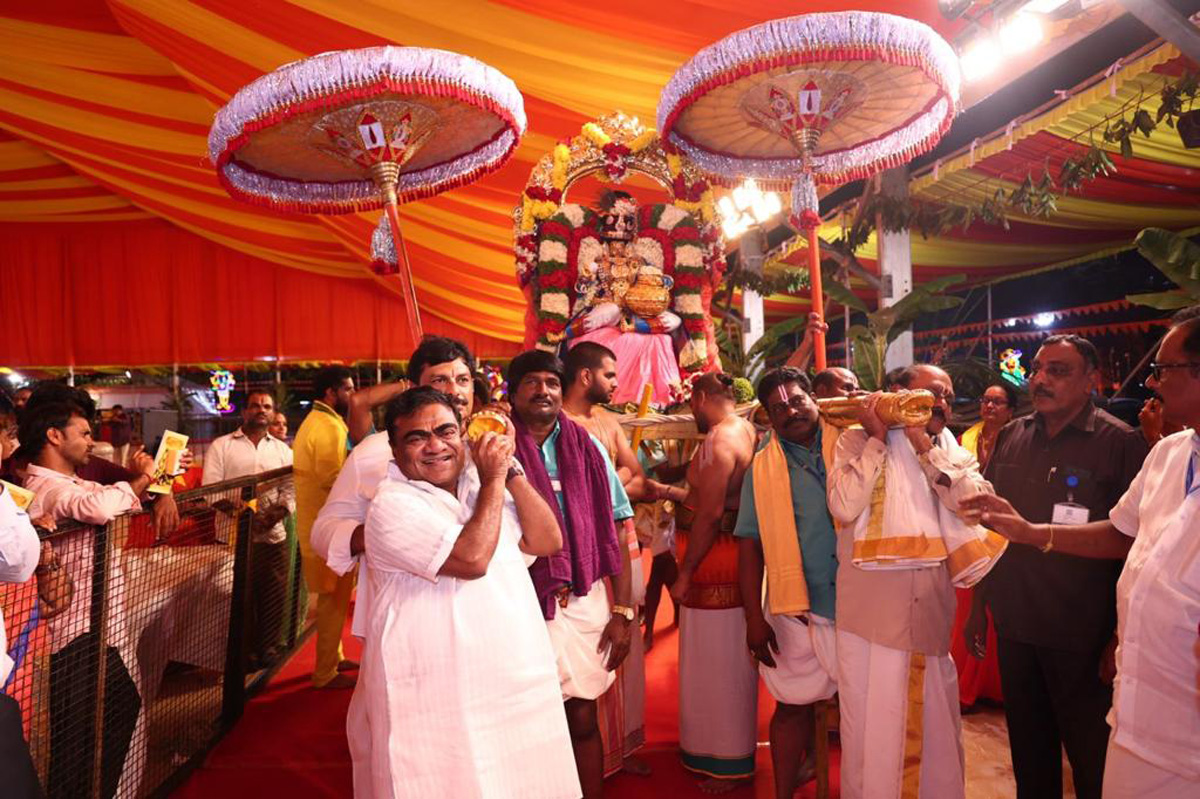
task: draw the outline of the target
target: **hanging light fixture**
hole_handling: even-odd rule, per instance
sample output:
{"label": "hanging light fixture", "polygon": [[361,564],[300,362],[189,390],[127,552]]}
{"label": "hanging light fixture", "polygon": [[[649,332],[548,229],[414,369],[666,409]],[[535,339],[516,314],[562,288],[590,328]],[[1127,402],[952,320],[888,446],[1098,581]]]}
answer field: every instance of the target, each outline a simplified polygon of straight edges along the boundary
{"label": "hanging light fixture", "polygon": [[726,239],[731,241],[739,238],[753,226],[764,224],[782,211],[782,201],[777,193],[761,191],[753,179],[748,179],[729,194],[721,198],[717,204],[721,219],[722,230]]}

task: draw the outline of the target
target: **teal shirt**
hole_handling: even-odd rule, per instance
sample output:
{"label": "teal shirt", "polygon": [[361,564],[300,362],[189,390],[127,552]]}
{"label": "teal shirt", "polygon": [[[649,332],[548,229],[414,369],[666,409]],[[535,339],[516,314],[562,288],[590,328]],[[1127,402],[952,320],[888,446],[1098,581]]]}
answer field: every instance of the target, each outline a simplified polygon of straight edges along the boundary
{"label": "teal shirt", "polygon": [[[838,567],[836,534],[826,501],[826,473],[822,450],[822,436],[819,430],[811,447],[806,447],[780,439],[788,465],[791,494],[806,583],[812,612],[830,620],[835,619],[836,576]],[[751,468],[746,473],[742,487],[739,512],[734,531],[734,536],[758,540],[760,536]]]}
{"label": "teal shirt", "polygon": [[[619,521],[634,516],[631,504],[611,461],[601,442],[589,433],[590,439],[601,455],[605,464],[610,487],[610,492],[614,519]],[[558,479],[557,455],[555,446],[562,427],[557,423],[554,429],[541,445],[541,454],[549,477],[554,484]],[[566,512],[562,492],[557,488],[555,494],[561,512],[566,516]]]}

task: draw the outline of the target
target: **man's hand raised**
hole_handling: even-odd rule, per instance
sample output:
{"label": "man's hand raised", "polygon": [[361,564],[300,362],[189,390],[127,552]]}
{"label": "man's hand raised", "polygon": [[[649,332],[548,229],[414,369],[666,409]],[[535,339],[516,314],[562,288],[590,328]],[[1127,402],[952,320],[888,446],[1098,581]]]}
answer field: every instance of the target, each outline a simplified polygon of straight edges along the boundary
{"label": "man's hand raised", "polygon": [[155,471],[155,459],[143,450],[137,452],[130,458],[129,469],[140,476],[144,475],[152,478]]}
{"label": "man's hand raised", "polygon": [[882,392],[874,392],[868,396],[865,404],[857,414],[857,420],[870,437],[885,441],[887,436],[888,427],[879,416],[876,409],[882,396]]}
{"label": "man's hand raised", "polygon": [[488,432],[471,445],[472,455],[473,460],[478,470],[481,482],[486,482],[490,480],[499,480],[503,482],[511,465],[515,446],[513,440],[507,436]]}

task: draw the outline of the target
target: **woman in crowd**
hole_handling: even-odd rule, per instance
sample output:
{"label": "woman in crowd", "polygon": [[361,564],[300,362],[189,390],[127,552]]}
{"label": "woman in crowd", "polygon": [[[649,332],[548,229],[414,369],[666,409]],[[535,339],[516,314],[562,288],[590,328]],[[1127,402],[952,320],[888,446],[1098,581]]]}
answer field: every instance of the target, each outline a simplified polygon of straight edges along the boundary
{"label": "woman in crowd", "polygon": [[980,409],[981,421],[964,432],[961,438],[961,444],[975,455],[979,463],[980,472],[983,471],[994,448],[999,431],[1013,418],[1018,402],[1018,395],[1016,390],[1010,383],[999,381],[987,387],[980,399]]}

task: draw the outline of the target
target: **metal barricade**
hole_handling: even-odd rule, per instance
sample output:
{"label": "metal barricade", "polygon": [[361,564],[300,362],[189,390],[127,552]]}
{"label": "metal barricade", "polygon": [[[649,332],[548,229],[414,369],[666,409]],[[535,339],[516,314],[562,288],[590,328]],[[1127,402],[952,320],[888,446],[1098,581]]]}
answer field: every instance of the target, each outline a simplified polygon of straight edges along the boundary
{"label": "metal barricade", "polygon": [[25,732],[43,788],[51,799],[167,795],[241,715],[246,699],[284,662],[306,633],[307,600],[292,517],[294,494],[290,467],[173,495],[181,518],[174,532],[160,536],[152,511],[124,515],[101,527],[65,523],[43,537],[53,546],[61,567],[18,585],[0,583],[0,600],[15,666],[3,689],[21,705]]}

